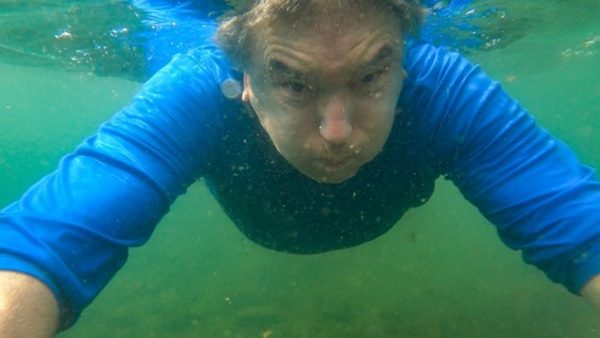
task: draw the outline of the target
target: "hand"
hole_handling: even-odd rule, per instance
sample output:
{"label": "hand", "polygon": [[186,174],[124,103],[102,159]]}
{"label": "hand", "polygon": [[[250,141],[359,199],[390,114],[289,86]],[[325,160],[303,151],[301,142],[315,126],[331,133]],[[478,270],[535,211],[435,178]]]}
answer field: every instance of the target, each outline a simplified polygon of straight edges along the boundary
{"label": "hand", "polygon": [[600,275],[597,275],[585,284],[581,291],[581,295],[585,298],[600,312]]}
{"label": "hand", "polygon": [[20,337],[43,338],[54,337],[58,327],[59,319],[59,312],[58,305],[51,291],[40,281],[30,276],[20,273],[9,271],[0,271],[0,338],[11,338]]}

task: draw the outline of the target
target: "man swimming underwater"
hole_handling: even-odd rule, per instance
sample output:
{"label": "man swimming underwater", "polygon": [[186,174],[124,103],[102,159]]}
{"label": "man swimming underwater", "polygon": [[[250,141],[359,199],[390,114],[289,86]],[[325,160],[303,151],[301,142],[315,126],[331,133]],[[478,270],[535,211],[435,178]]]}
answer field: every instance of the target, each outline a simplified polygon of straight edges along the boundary
{"label": "man swimming underwater", "polygon": [[[210,18],[195,19],[207,37],[215,32],[219,46],[207,38],[174,59],[146,83],[133,101],[63,160],[58,169],[29,189],[19,201],[6,208],[0,216],[0,332],[7,336],[46,337],[70,325],[126,261],[128,247],[144,244],[176,198],[202,176],[217,200],[243,233],[258,244],[276,250],[295,253],[316,253],[356,246],[384,234],[410,208],[424,204],[433,192],[434,181],[442,175],[453,181],[468,200],[495,224],[506,245],[522,251],[525,260],[543,270],[552,280],[596,303],[600,295],[600,186],[592,169],[581,164],[567,147],[534,124],[532,117],[479,69],[455,53],[421,42],[413,37],[424,14],[417,1],[389,0],[259,0],[243,11],[223,21],[217,29]],[[223,86],[234,80],[242,82],[240,97],[223,95]]]}

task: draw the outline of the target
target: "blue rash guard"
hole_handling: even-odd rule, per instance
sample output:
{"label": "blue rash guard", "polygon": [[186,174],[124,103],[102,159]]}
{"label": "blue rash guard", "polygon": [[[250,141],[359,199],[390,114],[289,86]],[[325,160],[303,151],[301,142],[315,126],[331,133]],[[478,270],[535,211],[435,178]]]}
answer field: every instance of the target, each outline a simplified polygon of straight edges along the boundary
{"label": "blue rash guard", "polygon": [[[216,45],[203,39],[204,43],[176,56],[144,85],[133,101],[60,162],[58,169],[35,184],[16,202],[0,212],[0,269],[24,272],[43,281],[54,292],[63,312],[63,328],[73,323],[76,318],[125,263],[129,247],[143,245],[176,198],[202,176],[215,197],[242,232],[261,246],[293,253],[316,253],[355,246],[380,236],[392,227],[408,209],[423,204],[432,194],[435,180],[442,175],[454,182],[467,199],[495,224],[503,241],[514,250],[521,250],[525,261],[542,269],[551,278],[575,294],[600,268],[600,186],[592,169],[579,163],[571,150],[536,125],[532,117],[479,69],[455,53],[420,42],[408,43],[404,63],[408,75],[398,103],[399,112],[383,151],[352,178],[340,184],[320,184],[302,175],[279,155],[255,117],[240,101],[224,98],[219,87],[224,80],[237,77]],[[200,26],[213,32],[215,26],[206,22]]]}

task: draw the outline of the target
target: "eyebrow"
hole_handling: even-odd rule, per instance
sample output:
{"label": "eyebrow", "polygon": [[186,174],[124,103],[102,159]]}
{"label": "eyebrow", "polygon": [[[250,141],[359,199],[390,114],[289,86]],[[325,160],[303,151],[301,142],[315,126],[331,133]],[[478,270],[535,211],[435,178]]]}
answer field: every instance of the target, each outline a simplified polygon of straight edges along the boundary
{"label": "eyebrow", "polygon": [[[308,73],[294,68],[282,61],[276,58],[269,58],[266,63],[266,72],[269,77],[281,76],[299,79],[305,79],[309,77]],[[372,71],[380,67],[382,63],[392,59],[399,54],[398,50],[387,44],[380,48],[380,49],[374,57],[366,62],[357,66],[355,70],[360,73]]]}
{"label": "eyebrow", "polygon": [[291,77],[296,78],[303,79],[307,77],[306,73],[299,70],[295,69],[288,65],[284,62],[275,58],[271,58],[266,63],[266,71],[269,76],[272,77],[276,75],[279,76]]}
{"label": "eyebrow", "polygon": [[357,69],[358,73],[371,71],[378,68],[382,64],[391,60],[399,54],[398,50],[394,48],[388,44],[387,44],[380,48],[380,49],[374,57],[370,60],[365,63],[358,66]]}

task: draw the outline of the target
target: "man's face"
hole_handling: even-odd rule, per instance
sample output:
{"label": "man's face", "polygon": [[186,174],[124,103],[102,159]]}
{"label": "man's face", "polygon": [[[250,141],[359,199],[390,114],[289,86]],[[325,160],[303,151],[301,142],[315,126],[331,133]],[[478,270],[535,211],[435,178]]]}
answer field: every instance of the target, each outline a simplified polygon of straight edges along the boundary
{"label": "man's face", "polygon": [[244,88],[242,99],[249,102],[279,153],[302,173],[319,182],[340,183],[354,176],[360,167],[374,158],[381,150],[390,132],[393,123],[397,101],[405,75],[401,65],[401,58],[403,41],[396,20],[391,14],[370,10],[355,19],[322,26],[318,17],[295,20],[293,24],[286,22],[274,22],[256,32],[257,45],[252,52],[248,68],[244,74]]}

